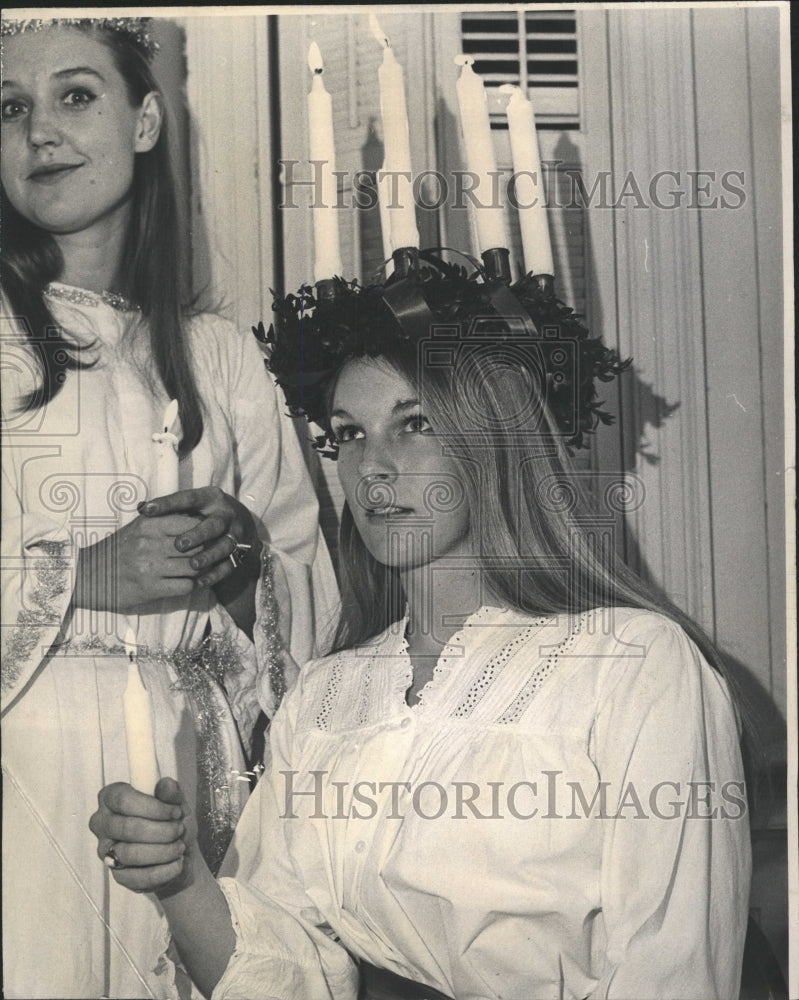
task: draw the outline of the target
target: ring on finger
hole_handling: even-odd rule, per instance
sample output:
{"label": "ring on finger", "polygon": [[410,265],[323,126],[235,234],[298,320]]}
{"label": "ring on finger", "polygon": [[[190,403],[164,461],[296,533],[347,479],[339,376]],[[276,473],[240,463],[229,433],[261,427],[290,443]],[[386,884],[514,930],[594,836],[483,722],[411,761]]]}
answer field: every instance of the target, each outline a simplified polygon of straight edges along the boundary
{"label": "ring on finger", "polygon": [[247,554],[253,547],[249,544],[240,542],[229,532],[224,535],[230,539],[233,544],[233,548],[229,554],[229,558],[234,568],[237,569],[244,563]]}
{"label": "ring on finger", "polygon": [[115,851],[115,845],[113,845],[105,854],[103,858],[103,862],[105,866],[113,870],[120,870],[128,867],[120,861]]}

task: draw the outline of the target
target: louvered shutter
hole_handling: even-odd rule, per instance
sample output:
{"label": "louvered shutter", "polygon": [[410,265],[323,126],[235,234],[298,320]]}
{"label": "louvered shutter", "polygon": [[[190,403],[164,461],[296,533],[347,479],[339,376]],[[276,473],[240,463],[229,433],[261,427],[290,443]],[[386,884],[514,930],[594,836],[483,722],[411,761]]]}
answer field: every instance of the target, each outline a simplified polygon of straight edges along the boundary
{"label": "louvered shutter", "polygon": [[[462,52],[475,57],[474,69],[483,79],[496,104],[500,99],[496,89],[507,82],[527,89],[536,111],[539,127],[579,128],[579,86],[577,52],[577,25],[574,11],[529,11],[465,13],[461,15]],[[496,127],[505,127],[498,120]]]}

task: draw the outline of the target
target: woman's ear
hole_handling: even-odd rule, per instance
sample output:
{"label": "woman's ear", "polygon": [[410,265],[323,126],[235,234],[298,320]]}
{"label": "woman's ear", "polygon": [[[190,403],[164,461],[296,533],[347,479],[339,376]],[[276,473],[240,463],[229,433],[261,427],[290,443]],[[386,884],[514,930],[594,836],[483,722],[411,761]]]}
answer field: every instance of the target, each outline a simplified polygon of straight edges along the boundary
{"label": "woman's ear", "polygon": [[152,149],[157,143],[163,120],[163,108],[161,95],[154,91],[146,95],[140,108],[136,130],[134,148],[135,152],[146,152]]}

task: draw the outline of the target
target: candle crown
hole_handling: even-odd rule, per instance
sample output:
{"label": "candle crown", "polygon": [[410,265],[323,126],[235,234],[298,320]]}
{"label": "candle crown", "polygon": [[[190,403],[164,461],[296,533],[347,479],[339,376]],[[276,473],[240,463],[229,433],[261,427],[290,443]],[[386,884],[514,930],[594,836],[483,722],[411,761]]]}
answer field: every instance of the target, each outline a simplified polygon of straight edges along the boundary
{"label": "candle crown", "polygon": [[599,424],[613,422],[596,398],[595,378],[606,383],[630,365],[592,336],[569,308],[554,297],[552,286],[529,274],[512,286],[466,257],[478,269],[474,273],[442,259],[438,250],[419,250],[418,263],[405,273],[365,287],[336,277],[336,294],[323,300],[308,286],[273,303],[275,320],[267,334],[262,323],[252,331],[271,351],[266,364],[283,390],[291,412],[325,428],[325,434],[315,442],[322,455],[335,458],[338,446],[328,420],[329,387],[349,359],[367,356],[403,357],[418,362],[421,343],[436,341],[436,329],[444,325],[452,332],[453,358],[460,347],[507,344],[531,358],[530,381],[540,387],[535,391],[550,410],[550,433],[562,437],[573,447],[588,446],[585,436]]}

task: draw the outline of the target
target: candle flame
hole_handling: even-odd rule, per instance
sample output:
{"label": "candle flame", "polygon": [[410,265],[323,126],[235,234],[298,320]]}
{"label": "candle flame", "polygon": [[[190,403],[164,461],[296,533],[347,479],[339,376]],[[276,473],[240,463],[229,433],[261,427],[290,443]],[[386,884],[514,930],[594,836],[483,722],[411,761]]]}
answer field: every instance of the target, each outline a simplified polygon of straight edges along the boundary
{"label": "candle flame", "polygon": [[179,405],[177,400],[173,399],[168,405],[164,413],[163,421],[164,423],[164,434],[170,431],[178,417]]}
{"label": "candle flame", "polygon": [[473,66],[475,59],[471,56],[463,54],[459,54],[454,57],[455,64],[464,68]]}
{"label": "candle flame", "polygon": [[124,644],[126,654],[131,662],[135,662],[137,651],[137,642],[136,635],[132,628],[128,627],[125,634]]}
{"label": "candle flame", "polygon": [[309,47],[308,56],[308,64],[312,73],[321,75],[324,71],[324,65],[320,49],[316,41],[312,41]]}
{"label": "candle flame", "polygon": [[380,45],[385,49],[390,48],[390,44],[388,39],[381,27],[375,14],[370,12],[369,19],[369,25],[372,33]]}

